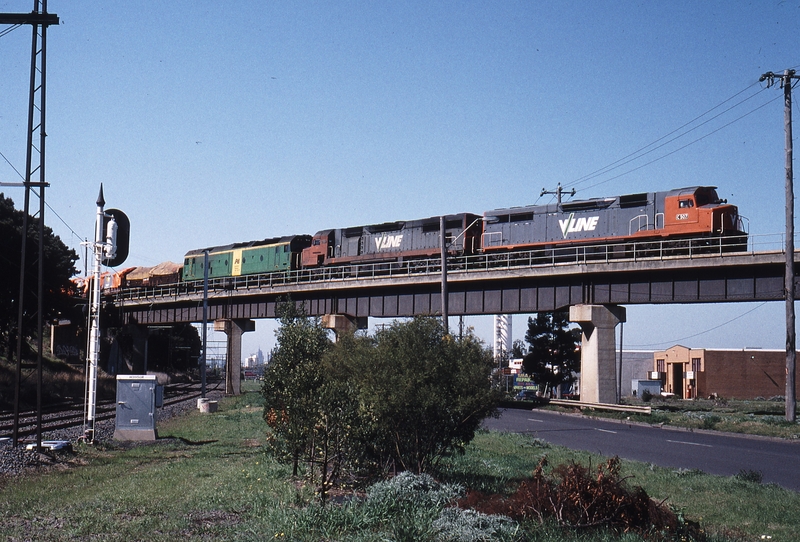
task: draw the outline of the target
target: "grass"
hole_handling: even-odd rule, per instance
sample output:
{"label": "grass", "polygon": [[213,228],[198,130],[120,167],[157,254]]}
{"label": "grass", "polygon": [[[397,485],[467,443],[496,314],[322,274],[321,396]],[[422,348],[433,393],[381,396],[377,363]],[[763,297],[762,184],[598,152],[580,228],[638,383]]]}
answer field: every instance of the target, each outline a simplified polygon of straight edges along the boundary
{"label": "grass", "polygon": [[[434,505],[402,507],[402,518],[377,500],[340,500],[343,504],[319,506],[312,493],[291,479],[289,467],[275,463],[263,450],[265,428],[261,416],[260,396],[252,391],[241,396],[222,400],[219,413],[203,415],[197,412],[159,424],[160,441],[138,447],[110,442],[92,446],[80,445],[65,467],[20,478],[0,479],[0,531],[7,540],[205,540],[356,540],[434,540],[433,520],[440,512]],[[631,484],[641,485],[654,499],[666,501],[693,521],[700,521],[713,541],[760,540],[763,534],[779,541],[800,540],[800,495],[772,485],[761,485],[751,471],[729,478],[708,475],[700,472],[665,469],[642,463],[623,462],[623,469]],[[434,474],[439,482],[462,484],[485,492],[504,491],[530,473],[544,453],[551,465],[571,461],[598,465],[603,457],[554,446],[528,436],[481,431],[464,455],[448,458]],[[609,533],[566,533],[552,525],[527,524],[510,531],[499,529],[492,539],[511,540],[524,533],[529,541],[640,540],[631,536],[617,537]],[[446,518],[458,541],[475,532],[465,517]]]}

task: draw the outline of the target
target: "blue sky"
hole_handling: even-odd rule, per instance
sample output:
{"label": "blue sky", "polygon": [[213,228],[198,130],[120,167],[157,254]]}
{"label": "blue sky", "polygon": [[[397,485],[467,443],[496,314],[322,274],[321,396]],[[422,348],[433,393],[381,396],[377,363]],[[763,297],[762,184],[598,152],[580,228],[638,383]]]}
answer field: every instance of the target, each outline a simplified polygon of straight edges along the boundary
{"label": "blue sky", "polygon": [[[347,226],[539,203],[541,188],[576,187],[579,199],[703,184],[713,185],[748,218],[754,236],[783,232],[784,135],[781,90],[757,83],[761,73],[800,66],[800,0],[669,2],[600,1],[386,2],[266,2],[262,1],[72,2],[49,0],[48,7],[62,22],[48,30],[47,155],[47,222],[66,243],[80,251],[80,240],[92,236],[94,204],[102,182],[108,207],[124,209],[132,222],[130,265],[153,265],[165,260],[180,261],[188,250],[205,246]],[[712,306],[628,307],[625,346],[659,348],[678,342],[695,347],[783,347],[783,303]],[[24,167],[31,29],[22,27],[0,38],[0,151],[13,167],[0,157],[0,182],[18,182]],[[591,175],[711,111],[686,135],[624,165],[595,177]],[[260,321],[257,333],[245,336],[244,352],[272,347],[271,326]],[[32,1],[0,0],[0,12],[30,12]],[[490,319],[468,319],[482,337],[491,338]],[[7,188],[4,193],[22,207],[22,189]],[[515,317],[515,337],[524,336],[525,316]]]}

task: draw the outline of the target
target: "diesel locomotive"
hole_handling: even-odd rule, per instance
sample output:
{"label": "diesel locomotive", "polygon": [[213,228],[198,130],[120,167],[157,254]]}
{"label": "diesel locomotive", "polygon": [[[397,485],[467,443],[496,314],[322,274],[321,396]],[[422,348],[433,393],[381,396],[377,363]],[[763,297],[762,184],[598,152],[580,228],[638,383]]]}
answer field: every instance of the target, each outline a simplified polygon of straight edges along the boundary
{"label": "diesel locomotive", "polygon": [[[466,213],[444,216],[445,238],[448,255],[457,257],[485,255],[489,258],[519,251],[549,251],[554,255],[559,250],[577,246],[588,247],[586,252],[613,245],[613,256],[629,255],[630,247],[665,241],[659,246],[678,247],[710,247],[714,250],[745,250],[747,243],[747,230],[737,207],[719,198],[715,187],[697,186],[672,190],[493,210],[480,215]],[[369,264],[401,266],[440,255],[440,217],[345,228],[326,229],[312,235],[294,235],[187,251],[182,265],[124,270],[122,277],[108,278],[113,288],[131,286],[163,284],[164,280],[185,281],[204,280],[204,251],[209,253],[208,278],[219,278],[327,267]]]}
{"label": "diesel locomotive", "polygon": [[737,208],[718,197],[715,187],[691,187],[667,191],[619,196],[489,211],[485,213],[481,249],[485,252],[507,251],[586,244],[616,244],[624,247],[624,242],[639,242],[647,240],[696,239],[700,245],[715,242],[739,245],[746,240],[746,228]]}

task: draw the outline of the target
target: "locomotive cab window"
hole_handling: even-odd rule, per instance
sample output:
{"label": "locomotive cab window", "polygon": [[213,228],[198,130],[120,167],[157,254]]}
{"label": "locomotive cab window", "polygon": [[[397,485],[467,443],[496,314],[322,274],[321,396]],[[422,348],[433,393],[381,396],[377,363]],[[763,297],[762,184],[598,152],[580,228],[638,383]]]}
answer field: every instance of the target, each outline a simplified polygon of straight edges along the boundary
{"label": "locomotive cab window", "polygon": [[679,208],[690,208],[694,207],[694,201],[690,199],[684,199],[686,200],[681,199],[683,200],[679,200]]}

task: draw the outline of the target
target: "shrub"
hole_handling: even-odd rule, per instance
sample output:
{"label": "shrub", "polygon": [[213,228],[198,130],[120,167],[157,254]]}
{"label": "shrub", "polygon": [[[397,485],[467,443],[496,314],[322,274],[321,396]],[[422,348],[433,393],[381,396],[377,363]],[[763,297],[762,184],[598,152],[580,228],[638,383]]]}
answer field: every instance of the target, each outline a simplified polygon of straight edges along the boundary
{"label": "shrub", "polygon": [[644,402],[650,402],[653,396],[651,392],[646,389],[642,392],[641,396],[641,400]]}
{"label": "shrub", "polygon": [[734,474],[734,479],[744,482],[748,482],[757,484],[761,484],[763,479],[763,473],[757,470],[753,470],[741,469],[735,476]]}
{"label": "shrub", "polygon": [[419,317],[407,322],[396,323],[376,333],[373,347],[355,357],[351,352],[340,352],[342,359],[356,358],[349,371],[357,381],[364,426],[371,434],[365,459],[397,471],[408,470],[418,473],[425,472],[450,453],[462,451],[473,438],[484,418],[496,413],[500,393],[491,388],[490,379],[493,362],[491,355],[472,333],[456,339],[446,334],[440,321],[431,317]]}
{"label": "shrub", "polygon": [[557,466],[550,477],[543,473],[546,463],[546,457],[540,461],[531,478],[522,482],[515,493],[507,497],[500,495],[485,496],[472,491],[459,502],[459,506],[472,508],[487,514],[503,514],[520,521],[533,519],[542,524],[554,520],[562,527],[589,529],[607,528],[619,533],[634,532],[644,536],[668,537],[681,536],[690,540],[703,540],[704,536],[698,525],[684,520],[662,503],[654,502],[641,487],[628,488],[620,474],[620,461],[615,457],[598,466],[594,475],[590,468],[574,463]]}
{"label": "shrub", "polygon": [[318,482],[319,496],[324,501],[327,491],[342,480],[355,481],[373,480],[392,471],[424,472],[452,453],[462,452],[486,417],[496,414],[500,392],[491,388],[490,378],[493,362],[490,351],[471,333],[456,339],[446,333],[440,321],[431,317],[419,317],[407,322],[396,322],[371,337],[359,334],[340,337],[336,344],[331,343],[318,320],[308,318],[291,303],[281,305],[281,328],[277,331],[278,343],[264,377],[262,391],[265,402],[264,418],[269,426],[268,443],[275,456],[292,462],[294,475],[298,474],[301,460],[307,465],[306,475]]}
{"label": "shrub", "polygon": [[702,428],[705,429],[710,429],[708,430],[714,429],[717,424],[723,420],[717,415],[710,414],[702,417]]}

